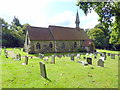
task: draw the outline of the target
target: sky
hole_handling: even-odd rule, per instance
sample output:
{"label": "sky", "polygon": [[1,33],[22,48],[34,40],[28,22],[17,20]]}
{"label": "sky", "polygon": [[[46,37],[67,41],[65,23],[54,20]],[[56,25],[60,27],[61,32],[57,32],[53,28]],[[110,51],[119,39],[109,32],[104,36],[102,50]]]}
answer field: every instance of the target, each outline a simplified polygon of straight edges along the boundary
{"label": "sky", "polygon": [[76,15],[77,10],[78,10],[80,22],[80,27],[84,29],[91,28],[93,28],[96,24],[100,23],[98,21],[98,15],[93,11],[86,16],[85,15],[83,11],[79,9],[80,8],[76,6],[76,0],[0,0],[1,5],[0,6],[0,17],[4,19],[4,20],[10,24],[15,16],[19,19],[21,24],[23,24],[27,23],[31,25],[31,26],[44,27],[48,27],[50,25],[62,26],[69,27],[75,27],[75,23]]}

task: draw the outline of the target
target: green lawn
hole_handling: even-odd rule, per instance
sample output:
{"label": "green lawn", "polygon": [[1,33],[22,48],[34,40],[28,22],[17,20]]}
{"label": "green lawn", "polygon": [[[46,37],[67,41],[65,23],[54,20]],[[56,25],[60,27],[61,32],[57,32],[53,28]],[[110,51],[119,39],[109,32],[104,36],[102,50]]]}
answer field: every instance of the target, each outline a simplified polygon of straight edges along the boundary
{"label": "green lawn", "polygon": [[[2,65],[2,88],[118,88],[118,57],[117,55],[115,60],[110,58],[110,56],[107,56],[107,60],[105,60],[105,67],[98,67],[97,64],[97,60],[99,59],[99,54],[97,59],[95,59],[93,57],[93,65],[84,66],[80,63],[77,63],[78,60],[82,61],[86,61],[86,60],[82,58],[84,56],[82,55],[80,60],[75,57],[75,61],[71,61],[69,57],[64,57],[60,58],[56,57],[56,64],[53,64],[47,63],[43,60],[38,58],[29,58],[29,64],[27,65],[22,65],[23,61],[24,63],[24,59],[23,57],[21,61],[16,61],[11,58],[13,57],[7,58],[5,58],[4,53],[3,51],[1,57],[2,57],[2,61],[0,61]],[[47,75],[49,80],[46,79],[40,76],[40,68],[39,63],[40,61],[44,62],[46,66]],[[21,53],[22,55],[23,56],[28,55],[18,49],[15,49],[14,52],[17,53]],[[51,60],[51,56],[49,59],[49,63]],[[13,49],[8,49],[11,50]],[[33,54],[32,56],[34,56]]]}

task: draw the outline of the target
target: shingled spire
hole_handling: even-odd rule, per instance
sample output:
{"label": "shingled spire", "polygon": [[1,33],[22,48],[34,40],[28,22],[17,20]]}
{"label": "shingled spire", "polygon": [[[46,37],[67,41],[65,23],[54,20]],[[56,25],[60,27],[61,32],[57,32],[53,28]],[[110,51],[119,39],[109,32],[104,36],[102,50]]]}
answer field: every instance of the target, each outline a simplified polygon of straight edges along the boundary
{"label": "shingled spire", "polygon": [[75,20],[76,26],[76,28],[79,28],[79,25],[80,23],[78,11],[77,10],[76,18],[76,22]]}

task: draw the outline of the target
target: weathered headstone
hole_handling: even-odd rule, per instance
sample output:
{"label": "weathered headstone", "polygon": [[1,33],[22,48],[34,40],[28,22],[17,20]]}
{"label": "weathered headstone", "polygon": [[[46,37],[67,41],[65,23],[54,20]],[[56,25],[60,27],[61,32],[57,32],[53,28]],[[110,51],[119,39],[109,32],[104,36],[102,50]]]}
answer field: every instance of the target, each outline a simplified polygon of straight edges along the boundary
{"label": "weathered headstone", "polygon": [[42,77],[47,78],[46,70],[45,65],[43,62],[39,62],[40,66],[40,72]]}
{"label": "weathered headstone", "polygon": [[71,60],[74,61],[74,55],[72,53],[71,58]]}
{"label": "weathered headstone", "polygon": [[55,55],[52,55],[51,58],[51,63],[54,64],[55,64]]}
{"label": "weathered headstone", "polygon": [[115,59],[115,54],[111,54],[111,59]]}
{"label": "weathered headstone", "polygon": [[48,57],[45,57],[45,62],[48,63]]}
{"label": "weathered headstone", "polygon": [[77,57],[79,60],[80,58],[80,54],[77,54],[76,58]]}
{"label": "weathered headstone", "polygon": [[5,51],[5,57],[8,58],[8,53],[9,52]]}
{"label": "weathered headstone", "polygon": [[87,58],[87,63],[92,65],[92,58],[87,57],[89,58]]}
{"label": "weathered headstone", "polygon": [[101,59],[99,59],[97,63],[98,65],[99,66],[104,67],[104,61]]}
{"label": "weathered headstone", "polygon": [[28,63],[28,56],[25,56],[25,65],[29,64]]}

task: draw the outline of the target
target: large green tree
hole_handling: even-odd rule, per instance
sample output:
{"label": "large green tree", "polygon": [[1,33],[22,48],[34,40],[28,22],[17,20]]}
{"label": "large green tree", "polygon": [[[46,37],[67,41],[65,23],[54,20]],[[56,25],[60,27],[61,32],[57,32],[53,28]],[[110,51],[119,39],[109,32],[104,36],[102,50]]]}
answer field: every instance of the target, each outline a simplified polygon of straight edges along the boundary
{"label": "large green tree", "polygon": [[25,36],[24,30],[26,29],[25,26],[20,24],[19,19],[14,18],[12,23],[10,24],[7,23],[7,21],[6,23],[4,19],[0,18],[0,20],[2,23],[1,22],[2,26],[2,46],[11,47],[23,47]]}
{"label": "large green tree", "polygon": [[90,29],[87,33],[91,40],[92,38],[94,41],[94,45],[95,43],[96,48],[103,48],[101,49],[108,47],[106,46],[107,44],[106,39],[103,31],[99,28],[94,28]]}
{"label": "large green tree", "polygon": [[[112,44],[119,45],[120,43],[120,37],[119,39],[120,33],[120,25],[119,27],[120,23],[120,0],[119,0],[115,2],[111,1],[112,2],[82,2],[79,0],[78,0],[77,4],[80,8],[81,9],[83,10],[86,15],[92,11],[93,9],[99,16],[99,20],[103,27],[108,33],[111,28],[112,32],[110,35],[110,43]],[[115,21],[114,23],[112,17],[115,17]]]}

